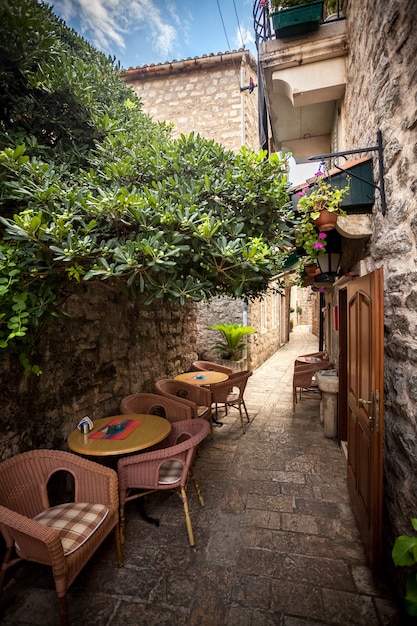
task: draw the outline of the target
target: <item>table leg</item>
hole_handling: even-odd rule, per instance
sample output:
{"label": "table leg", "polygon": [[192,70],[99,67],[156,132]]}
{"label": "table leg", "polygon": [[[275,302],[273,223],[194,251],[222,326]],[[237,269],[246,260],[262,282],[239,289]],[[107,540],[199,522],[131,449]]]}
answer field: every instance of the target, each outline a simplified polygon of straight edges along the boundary
{"label": "table leg", "polygon": [[147,514],[143,505],[142,498],[139,498],[135,500],[135,505],[138,512],[141,518],[145,520],[147,522],[153,524],[158,527],[159,527],[159,519],[155,518],[152,517]]}

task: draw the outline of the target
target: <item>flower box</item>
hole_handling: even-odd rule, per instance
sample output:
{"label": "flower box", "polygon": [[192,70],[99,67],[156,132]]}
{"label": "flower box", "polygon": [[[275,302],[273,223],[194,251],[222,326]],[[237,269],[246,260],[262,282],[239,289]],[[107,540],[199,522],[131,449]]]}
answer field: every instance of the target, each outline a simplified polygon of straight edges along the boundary
{"label": "flower box", "polygon": [[346,187],[348,178],[350,173],[350,190],[341,202],[341,207],[349,214],[372,213],[372,209],[375,199],[375,189],[373,175],[373,167],[372,160],[370,159],[361,162],[345,171],[330,176],[332,187],[339,189]]}
{"label": "flower box", "polygon": [[[336,189],[342,189],[346,187],[349,179],[350,184],[350,188],[348,192],[343,198],[340,206],[349,214],[363,214],[372,213],[372,208],[375,201],[375,188],[374,184],[372,159],[360,159],[359,163],[350,167],[342,172],[332,173],[330,176],[331,185]],[[296,192],[292,196],[292,201],[293,209],[296,210],[298,205],[299,197]]]}
{"label": "flower box", "polygon": [[272,13],[272,21],[277,39],[285,38],[312,32],[318,29],[322,21],[324,0],[317,0],[306,4],[283,8],[276,12]]}

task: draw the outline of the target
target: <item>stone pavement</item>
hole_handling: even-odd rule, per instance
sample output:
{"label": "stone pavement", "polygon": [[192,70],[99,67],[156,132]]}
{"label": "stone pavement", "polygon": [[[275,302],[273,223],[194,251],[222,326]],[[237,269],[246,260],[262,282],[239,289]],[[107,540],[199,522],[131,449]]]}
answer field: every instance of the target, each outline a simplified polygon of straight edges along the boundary
{"label": "stone pavement", "polygon": [[[76,580],[68,594],[71,625],[208,626],[398,626],[404,624],[386,589],[375,583],[369,571],[349,502],[346,484],[346,461],[337,444],[323,436],[318,399],[303,399],[292,413],[292,374],[294,357],[317,349],[317,339],[308,332],[308,327],[298,326],[291,335],[291,341],[259,368],[249,380],[246,397],[250,420],[246,434],[242,434],[237,412],[232,409],[221,427],[215,427],[213,437],[203,441],[195,468],[206,505],[201,508],[192,485],[188,489],[190,508],[196,543],[194,548],[189,547],[181,502],[174,494],[154,494],[146,500],[147,513],[160,518],[160,528],[148,524],[138,517],[134,504],[128,504],[124,568],[117,568],[114,540],[111,536]],[[3,625],[58,625],[58,605],[49,569],[26,563],[13,570],[0,600],[0,620]]]}

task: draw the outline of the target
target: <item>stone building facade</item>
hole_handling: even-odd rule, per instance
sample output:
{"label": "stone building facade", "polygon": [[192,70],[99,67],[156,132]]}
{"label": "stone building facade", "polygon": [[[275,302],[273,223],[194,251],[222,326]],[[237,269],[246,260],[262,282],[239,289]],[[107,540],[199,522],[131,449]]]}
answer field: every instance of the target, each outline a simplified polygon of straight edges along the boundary
{"label": "stone building facade", "polygon": [[347,81],[344,108],[346,146],[374,145],[377,128],[382,131],[387,209],[384,217],[378,202],[372,216],[373,221],[369,252],[364,261],[365,273],[377,268],[384,268],[385,384],[384,535],[388,547],[399,534],[413,534],[409,519],[417,516],[417,484],[416,477],[417,447],[417,204],[417,40],[415,34],[417,27],[417,5],[414,0],[397,0],[389,3],[371,0],[349,0],[347,7],[347,32],[349,44],[349,54],[347,58]]}
{"label": "stone building facade", "polygon": [[[349,315],[347,304],[340,296],[348,285],[354,291],[354,280],[382,268],[384,279],[384,323],[376,340],[384,339],[384,436],[383,449],[368,466],[373,474],[362,475],[361,493],[368,495],[379,479],[379,461],[383,464],[382,496],[383,506],[382,531],[383,565],[391,580],[396,580],[400,593],[404,596],[404,580],[400,571],[393,567],[391,552],[396,536],[414,533],[409,518],[417,516],[416,446],[417,432],[417,232],[416,192],[417,188],[417,3],[413,0],[344,0],[342,13],[313,32],[306,32],[297,37],[276,39],[268,33],[260,45],[260,63],[265,81],[272,130],[275,142],[282,148],[292,148],[299,162],[304,162],[312,155],[335,153],[355,154],[355,148],[373,160],[373,175],[378,189],[372,209],[338,219],[337,228],[342,236],[342,276],[332,285],[324,286],[320,301],[328,349],[333,361],[344,369],[341,375],[349,382],[347,351]],[[349,412],[348,390],[339,388],[339,414]],[[367,456],[365,444],[357,456],[364,460],[374,459],[375,446]],[[382,204],[381,182],[385,184],[386,208]],[[364,149],[375,147],[381,136],[381,151]],[[349,432],[357,434],[352,418]],[[370,371],[364,367],[363,378]],[[340,335],[346,343],[341,347]],[[383,182],[380,172],[383,161]]]}
{"label": "stone building facade", "polygon": [[[223,145],[227,149],[238,152],[243,145],[255,150],[259,150],[258,124],[257,63],[251,52],[241,49],[237,51],[215,54],[162,64],[127,69],[121,76],[142,100],[143,110],[155,120],[173,123],[173,136],[194,132]],[[208,330],[211,325],[217,323],[241,323],[255,327],[256,334],[247,336],[248,343],[246,365],[251,368],[257,367],[276,351],[288,338],[287,300],[284,290],[281,296],[269,294],[261,301],[251,302],[246,306],[242,301],[222,298],[208,305],[202,304],[197,307],[198,335],[197,350],[200,356],[213,359],[217,356],[210,349],[218,338],[218,333]],[[252,81],[255,89],[249,89]]]}
{"label": "stone building facade", "polygon": [[157,121],[165,121],[173,123],[173,137],[192,132],[213,140],[236,152],[244,145],[258,150],[257,92],[255,88],[251,93],[248,88],[241,92],[241,87],[249,87],[251,78],[257,84],[257,62],[249,51],[240,50],[226,53],[213,54],[162,64],[131,68],[122,74],[122,79],[133,88],[142,101],[144,111]]}

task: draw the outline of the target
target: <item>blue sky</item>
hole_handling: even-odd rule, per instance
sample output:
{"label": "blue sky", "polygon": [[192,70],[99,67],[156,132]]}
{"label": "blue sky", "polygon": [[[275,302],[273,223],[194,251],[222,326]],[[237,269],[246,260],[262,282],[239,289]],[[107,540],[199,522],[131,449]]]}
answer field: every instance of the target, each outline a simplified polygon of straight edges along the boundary
{"label": "blue sky", "polygon": [[48,0],[57,15],[99,50],[116,57],[124,68],[160,63],[245,47],[256,56],[252,15],[253,0],[54,0]]}
{"label": "blue sky", "polygon": [[[115,57],[123,68],[142,66],[237,49],[244,47],[257,56],[254,40],[253,17],[252,18],[253,0],[54,0],[47,0],[53,7],[53,11],[78,33],[100,50]],[[291,165],[291,179],[294,184],[301,182],[313,174],[315,164],[295,166]]]}

